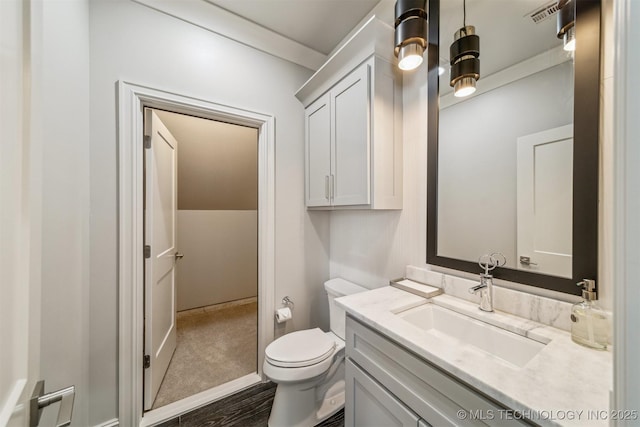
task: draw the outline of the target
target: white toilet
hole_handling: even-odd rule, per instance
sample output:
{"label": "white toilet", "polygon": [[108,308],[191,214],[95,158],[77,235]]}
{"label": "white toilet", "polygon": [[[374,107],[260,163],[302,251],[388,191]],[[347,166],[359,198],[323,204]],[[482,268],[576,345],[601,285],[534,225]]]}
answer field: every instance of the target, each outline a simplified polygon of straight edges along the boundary
{"label": "white toilet", "polygon": [[308,427],[316,425],[332,415],[344,406],[345,396],[344,366],[345,328],[345,311],[335,304],[334,298],[366,291],[366,289],[343,279],[337,278],[328,281],[324,284],[329,300],[331,332],[324,332],[318,328],[294,332],[284,335],[268,345],[265,351],[264,372],[272,381],[278,384],[268,424],[271,427]]}

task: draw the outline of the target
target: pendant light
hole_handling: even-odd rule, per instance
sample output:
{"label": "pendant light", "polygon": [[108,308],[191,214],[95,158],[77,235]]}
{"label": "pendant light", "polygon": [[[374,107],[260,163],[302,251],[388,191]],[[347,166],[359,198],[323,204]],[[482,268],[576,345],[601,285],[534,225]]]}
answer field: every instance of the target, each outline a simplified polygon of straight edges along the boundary
{"label": "pendant light", "polygon": [[427,47],[428,31],[426,4],[426,0],[397,0],[395,7],[395,47],[394,52],[399,61],[398,67],[403,70],[411,70],[417,68],[423,61],[423,56],[424,52]]}
{"label": "pendant light", "polygon": [[459,97],[464,97],[470,95],[476,91],[476,81],[480,78],[479,45],[480,47],[479,37],[475,33],[475,26],[466,26],[466,0],[463,0],[463,27],[454,33],[454,41],[450,47],[450,57],[451,73],[450,86],[454,88],[454,96]]}
{"label": "pendant light", "polygon": [[557,6],[559,11],[557,17],[557,37],[563,39],[564,51],[575,51],[576,46],[575,31],[575,1],[571,0],[559,0]]}

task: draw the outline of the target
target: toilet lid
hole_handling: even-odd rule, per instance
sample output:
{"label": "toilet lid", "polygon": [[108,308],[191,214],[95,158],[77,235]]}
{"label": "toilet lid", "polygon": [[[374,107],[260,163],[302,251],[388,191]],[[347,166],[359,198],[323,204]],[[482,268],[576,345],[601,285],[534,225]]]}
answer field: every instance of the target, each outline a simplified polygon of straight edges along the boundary
{"label": "toilet lid", "polygon": [[324,360],[332,354],[336,345],[335,341],[318,328],[289,333],[277,339],[266,347],[265,354],[266,358],[272,365],[284,367],[302,367],[316,364]]}

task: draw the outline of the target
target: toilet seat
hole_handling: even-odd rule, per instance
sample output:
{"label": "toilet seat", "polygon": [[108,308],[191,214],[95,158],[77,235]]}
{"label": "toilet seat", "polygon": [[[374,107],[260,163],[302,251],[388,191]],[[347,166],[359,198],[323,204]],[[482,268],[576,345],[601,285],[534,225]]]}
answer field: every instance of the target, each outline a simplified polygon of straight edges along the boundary
{"label": "toilet seat", "polygon": [[334,352],[336,345],[336,341],[329,336],[319,328],[314,328],[295,332],[284,335],[268,345],[265,351],[265,357],[270,365],[287,368],[295,368],[311,366],[319,363],[330,357]]}

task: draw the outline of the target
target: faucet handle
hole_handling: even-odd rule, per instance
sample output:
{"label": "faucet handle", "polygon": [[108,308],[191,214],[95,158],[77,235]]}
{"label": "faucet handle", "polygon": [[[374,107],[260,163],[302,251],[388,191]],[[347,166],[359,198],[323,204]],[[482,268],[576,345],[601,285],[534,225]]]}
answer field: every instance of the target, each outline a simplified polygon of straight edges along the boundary
{"label": "faucet handle", "polygon": [[481,255],[478,260],[478,263],[481,268],[484,269],[484,274],[489,276],[489,271],[491,271],[498,267],[504,266],[506,263],[506,257],[502,253],[498,252],[493,252],[495,253]]}
{"label": "faucet handle", "polygon": [[471,294],[475,294],[482,289],[486,288],[487,286],[487,284],[483,282],[478,285],[472,287],[468,289],[468,292]]}
{"label": "faucet handle", "polygon": [[496,267],[501,267],[505,265],[506,265],[507,260],[505,255],[499,252],[495,252],[490,255],[495,261]]}

